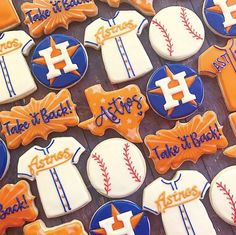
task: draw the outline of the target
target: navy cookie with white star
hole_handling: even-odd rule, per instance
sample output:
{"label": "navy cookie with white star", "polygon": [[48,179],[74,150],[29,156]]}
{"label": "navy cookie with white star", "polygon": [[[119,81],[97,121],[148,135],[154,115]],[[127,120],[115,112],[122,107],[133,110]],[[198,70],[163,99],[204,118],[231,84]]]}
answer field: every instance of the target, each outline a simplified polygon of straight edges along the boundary
{"label": "navy cookie with white star", "polygon": [[72,86],[82,79],[86,72],[88,67],[88,58],[87,53],[83,45],[76,39],[72,37],[65,35],[59,34],[55,34],[45,38],[45,39],[40,42],[34,51],[31,62],[32,62],[32,70],[34,75],[40,83],[51,89],[58,89],[67,88]]}
{"label": "navy cookie with white star", "polygon": [[124,200],[119,200],[117,201],[112,201],[105,204],[96,211],[91,221],[89,229],[91,235],[111,235],[124,234],[131,235],[129,234],[142,235],[150,235],[150,224],[148,218],[139,206],[134,203],[130,201]]}
{"label": "navy cookie with white star", "polygon": [[195,112],[199,107],[202,103],[204,96],[204,89],[202,81],[198,74],[192,69],[187,66],[179,64],[170,64],[157,69],[151,77],[148,83],[146,92],[148,100],[152,108],[156,113],[165,118],[169,120],[173,120],[185,118],[189,116]]}

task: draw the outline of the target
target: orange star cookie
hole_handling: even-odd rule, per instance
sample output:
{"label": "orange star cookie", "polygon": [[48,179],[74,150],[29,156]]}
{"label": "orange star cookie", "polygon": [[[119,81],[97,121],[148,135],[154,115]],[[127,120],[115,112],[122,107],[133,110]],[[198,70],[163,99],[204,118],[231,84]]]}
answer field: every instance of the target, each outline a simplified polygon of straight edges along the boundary
{"label": "orange star cookie", "polygon": [[223,127],[218,122],[216,114],[212,111],[208,111],[202,116],[198,115],[193,118],[187,123],[183,123],[177,122],[175,127],[170,130],[161,130],[156,133],[156,135],[150,135],[146,136],[144,141],[150,152],[150,157],[153,161],[157,172],[163,174],[167,172],[170,168],[176,169],[185,161],[191,161],[196,163],[199,158],[204,154],[210,154],[214,153],[219,149],[227,147],[228,142],[222,131]]}
{"label": "orange star cookie", "polygon": [[22,226],[27,222],[31,222],[36,219],[38,215],[38,211],[34,203],[34,197],[31,193],[29,184],[25,181],[21,181],[14,185],[9,183],[0,189],[0,235],[4,235],[7,228],[18,227]]}
{"label": "orange star cookie", "polygon": [[142,95],[139,88],[135,85],[130,85],[118,90],[107,92],[103,90],[102,86],[99,84],[89,88],[85,90],[85,94],[90,108],[93,114],[92,118],[83,122],[79,124],[79,127],[90,130],[92,134],[100,136],[104,135],[106,129],[113,129],[128,140],[135,143],[141,143],[142,141],[139,132],[139,126],[141,122],[144,117],[145,113],[149,108],[145,96]]}

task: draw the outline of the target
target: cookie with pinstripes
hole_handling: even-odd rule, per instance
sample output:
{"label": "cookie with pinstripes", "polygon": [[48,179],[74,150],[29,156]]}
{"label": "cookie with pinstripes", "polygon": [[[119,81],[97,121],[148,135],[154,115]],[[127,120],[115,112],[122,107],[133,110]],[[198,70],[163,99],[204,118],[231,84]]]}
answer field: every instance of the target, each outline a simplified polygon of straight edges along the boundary
{"label": "cookie with pinstripes", "polygon": [[104,196],[111,198],[123,198],[128,196],[136,192],[140,188],[144,181],[146,176],[146,166],[145,161],[139,149],[133,144],[126,140],[119,138],[113,138],[104,141],[99,144],[95,147],[91,153],[87,163],[87,170],[88,176],[92,185],[98,192]]}
{"label": "cookie with pinstripes", "polygon": [[4,177],[9,167],[10,163],[10,154],[3,140],[1,138],[0,140],[0,180]]}
{"label": "cookie with pinstripes", "polygon": [[205,33],[203,25],[201,21],[197,15],[192,11],[186,8],[178,6],[172,6],[163,9],[157,13],[155,17],[152,20],[150,25],[149,34],[150,41],[153,48],[157,54],[165,59],[172,61],[181,61],[189,58],[194,55],[199,51],[203,44],[205,37]]}

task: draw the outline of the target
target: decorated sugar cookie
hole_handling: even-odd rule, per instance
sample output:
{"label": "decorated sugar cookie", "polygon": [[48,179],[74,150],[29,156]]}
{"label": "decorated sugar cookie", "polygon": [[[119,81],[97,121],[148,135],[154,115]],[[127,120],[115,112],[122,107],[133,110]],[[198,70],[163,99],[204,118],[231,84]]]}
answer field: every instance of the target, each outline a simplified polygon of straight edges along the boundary
{"label": "decorated sugar cookie", "polygon": [[236,101],[235,97],[236,89],[236,73],[235,69],[236,63],[235,53],[236,49],[236,39],[230,39],[225,47],[221,47],[214,45],[209,48],[199,57],[198,66],[198,70],[201,75],[205,75],[213,78],[217,77],[218,83],[222,92],[228,111],[236,111]]}
{"label": "decorated sugar cookie", "polygon": [[236,226],[236,188],[235,184],[236,170],[236,166],[233,166],[226,168],[216,175],[211,184],[210,193],[210,201],[213,208],[217,215],[227,223]]}
{"label": "decorated sugar cookie", "polygon": [[5,144],[1,138],[0,141],[0,180],[4,177],[9,167],[10,163],[10,155],[8,150]]}
{"label": "decorated sugar cookie", "polygon": [[34,52],[31,60],[33,73],[39,82],[49,88],[56,89],[66,88],[72,86],[82,79],[87,70],[88,66],[88,60],[87,53],[85,49],[81,43],[76,39],[72,37],[61,34],[55,34],[46,38],[38,44]]}
{"label": "decorated sugar cookie", "polygon": [[[32,75],[25,59],[25,55],[27,57],[31,49],[34,45],[34,41],[23,31],[8,31],[10,32],[5,32],[0,35],[0,84],[1,82],[0,91],[0,104],[10,103],[23,98],[33,93],[37,88]],[[6,0],[1,0],[1,2],[4,1]],[[1,3],[0,4],[1,13]]]}
{"label": "decorated sugar cookie", "polygon": [[1,0],[0,3],[0,32],[2,32],[10,29],[15,27],[20,24],[20,21],[19,16],[18,16],[16,11],[12,2],[12,0]]}
{"label": "decorated sugar cookie", "polygon": [[162,220],[166,235],[191,235],[189,234],[201,235],[205,234],[210,235],[216,235],[216,233],[205,208],[201,201],[204,197],[210,185],[205,177],[200,172],[189,170],[184,171],[178,171],[171,181],[160,177],[145,188],[143,196],[143,209],[157,215],[161,214]]}
{"label": "decorated sugar cookie", "polygon": [[32,234],[39,235],[37,234],[44,235],[87,235],[86,231],[84,229],[83,225],[80,221],[76,220],[74,220],[68,223],[62,224],[62,225],[50,228],[47,228],[42,220],[38,220],[34,222],[25,226],[23,232],[24,230],[24,235],[34,235]]}
{"label": "decorated sugar cookie", "polygon": [[236,16],[235,12],[236,6],[236,1],[234,0],[204,0],[203,9],[203,14],[205,22],[211,31],[218,35],[219,35],[223,37],[235,37],[236,35]]}
{"label": "decorated sugar cookie", "polygon": [[98,11],[97,7],[93,0],[75,0],[77,1],[71,0],[64,1],[58,0],[33,0],[33,2],[26,2],[22,4],[21,8],[24,14],[25,18],[24,23],[29,26],[30,35],[35,38],[38,38],[44,34],[51,34],[56,28],[61,27],[68,29],[68,25],[73,21],[80,22],[85,21],[88,17],[92,17],[97,15]]}
{"label": "decorated sugar cookie", "polygon": [[119,138],[114,138],[103,141],[95,147],[91,153],[87,163],[87,170],[88,176],[93,187],[101,194],[107,197],[114,198],[123,198],[128,196],[132,194],[138,190],[144,182],[146,175],[146,164],[141,152],[135,145],[126,140]]}
{"label": "decorated sugar cookie", "polygon": [[144,27],[147,26],[148,22],[142,15],[135,11],[118,11],[113,18],[108,19],[101,17],[86,27],[84,45],[98,50],[101,49],[102,56],[108,77],[111,83],[115,84],[132,80],[141,77],[153,69],[152,65],[149,58],[138,37],[140,36]]}
{"label": "decorated sugar cookie", "polygon": [[0,189],[0,207],[1,211],[0,216],[0,235],[6,234],[6,229],[14,227],[19,227],[23,226],[27,222],[31,222],[36,219],[38,215],[38,211],[34,203],[34,197],[31,193],[29,184],[25,181],[21,181],[14,185],[9,183]]}
{"label": "decorated sugar cookie", "polygon": [[104,136],[106,129],[113,129],[128,140],[135,143],[143,142],[139,133],[139,126],[141,122],[144,117],[145,113],[149,108],[145,96],[142,95],[139,88],[135,85],[130,85],[118,90],[107,92],[103,90],[102,86],[99,84],[86,89],[85,92],[86,97],[93,116],[92,118],[80,123],[79,126],[84,129],[90,130],[93,135]]}
{"label": "decorated sugar cookie", "polygon": [[171,120],[184,118],[194,113],[199,107],[202,103],[204,95],[204,89],[203,84],[201,79],[196,72],[192,69],[184,65],[178,64],[169,64],[157,69],[151,77],[148,83],[147,88],[147,97],[151,106],[156,113],[165,118]]}
{"label": "decorated sugar cookie", "polygon": [[123,234],[130,235],[150,235],[150,226],[148,218],[144,213],[140,207],[134,203],[130,201],[122,200],[112,201],[105,204],[97,210],[92,219],[90,225],[90,235],[101,235],[99,234],[108,235],[119,235]]}
{"label": "decorated sugar cookie", "polygon": [[61,137],[52,139],[49,145],[45,147],[34,146],[20,157],[18,165],[18,178],[25,178],[32,181],[36,180],[40,197],[46,216],[50,218],[58,217],[72,212],[79,209],[87,204],[91,201],[91,197],[78,170],[74,165],[78,163],[80,156],[85,150],[83,146],[72,137]]}
{"label": "decorated sugar cookie", "polygon": [[179,61],[184,60],[192,56],[197,53],[202,46],[205,38],[205,33],[203,25],[201,21],[197,15],[192,11],[186,8],[178,6],[173,6],[162,9],[157,14],[152,20],[150,25],[149,34],[150,41],[153,48],[158,55],[168,60],[175,61]]}
{"label": "decorated sugar cookie", "polygon": [[145,144],[148,148],[150,153],[150,157],[153,161],[156,169],[158,173],[163,174],[167,172],[170,168],[177,169],[183,162],[187,161],[191,161],[196,163],[200,157],[204,154],[211,154],[216,153],[217,149],[221,149],[227,147],[228,142],[222,131],[223,127],[218,122],[216,114],[212,111],[208,111],[202,116],[198,115],[193,118],[187,123],[182,123],[178,122],[174,128],[170,130],[161,130],[157,131],[156,135],[147,135],[144,140]]}
{"label": "decorated sugar cookie", "polygon": [[62,132],[66,131],[68,127],[75,126],[79,124],[79,118],[76,112],[76,106],[73,102],[69,90],[63,88],[57,95],[54,93],[49,93],[46,97],[41,100],[36,100],[32,97],[29,104],[25,106],[17,106],[12,108],[11,111],[4,111],[0,112],[0,120],[2,127],[2,134],[4,134],[6,139],[8,148],[13,149],[18,148],[21,144],[25,146],[32,142],[36,138],[40,138],[47,139],[48,135],[52,132]]}

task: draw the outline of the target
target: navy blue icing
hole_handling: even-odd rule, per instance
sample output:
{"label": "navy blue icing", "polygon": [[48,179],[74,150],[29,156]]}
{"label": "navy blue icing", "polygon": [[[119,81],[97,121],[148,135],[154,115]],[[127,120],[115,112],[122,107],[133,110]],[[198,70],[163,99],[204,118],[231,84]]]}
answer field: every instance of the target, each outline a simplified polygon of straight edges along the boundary
{"label": "navy blue icing", "polygon": [[7,170],[10,158],[7,147],[6,146],[4,142],[0,139],[0,178],[1,180],[4,176]]}

